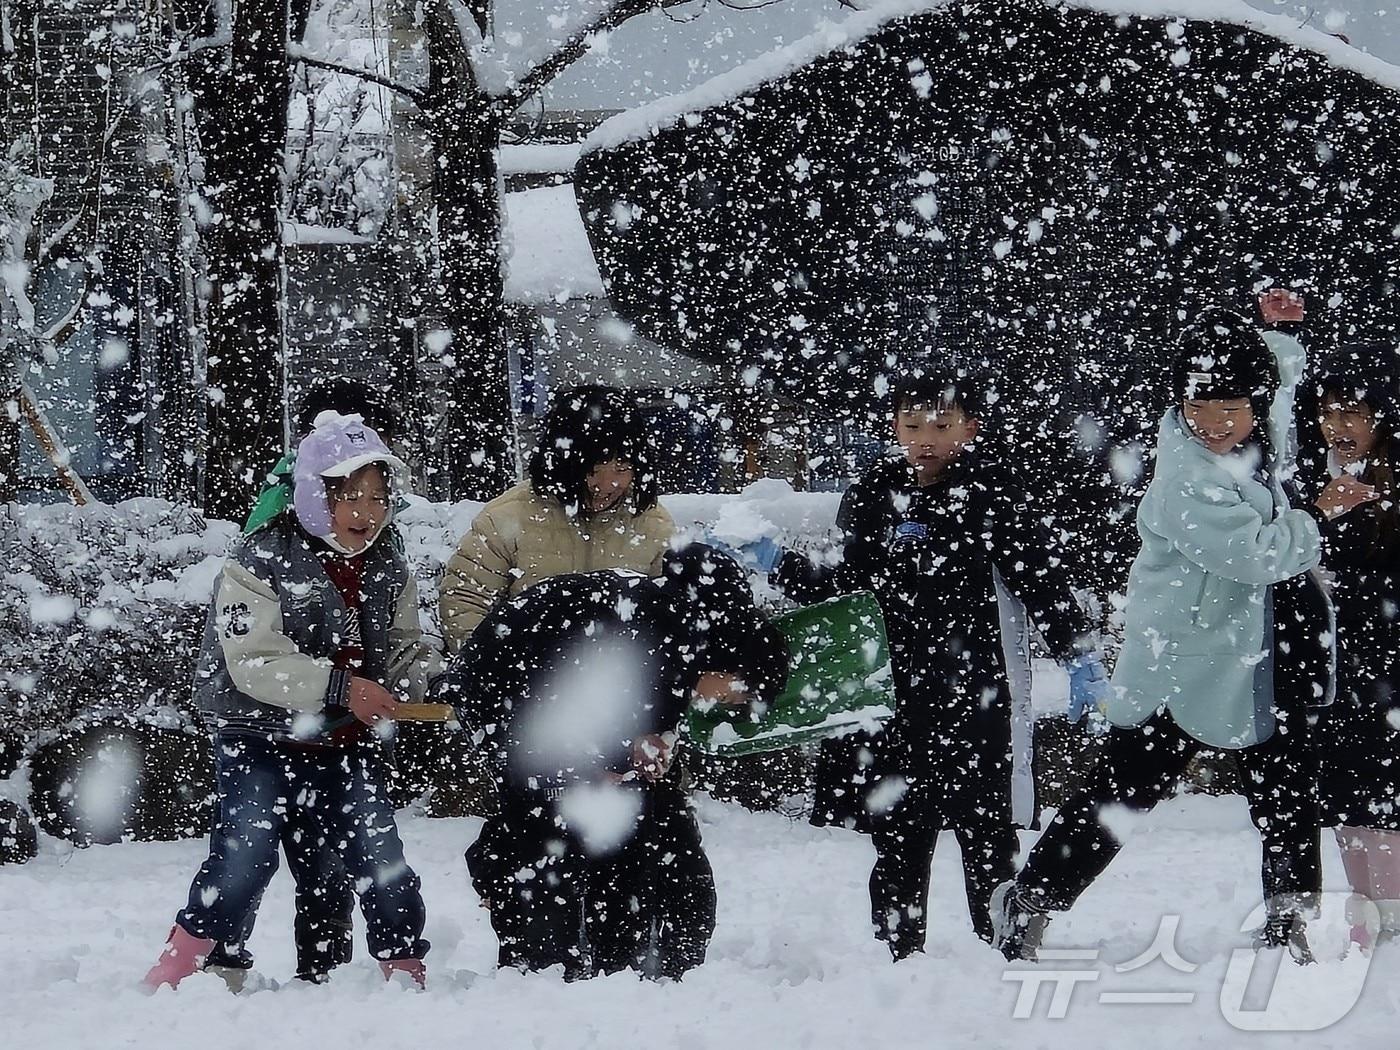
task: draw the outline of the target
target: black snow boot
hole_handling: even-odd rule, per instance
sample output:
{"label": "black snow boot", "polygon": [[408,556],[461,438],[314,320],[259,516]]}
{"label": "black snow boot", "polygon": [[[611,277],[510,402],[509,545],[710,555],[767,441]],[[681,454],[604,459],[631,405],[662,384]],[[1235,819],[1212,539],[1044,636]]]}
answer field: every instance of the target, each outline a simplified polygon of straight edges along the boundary
{"label": "black snow boot", "polygon": [[324,984],[333,969],[352,961],[354,941],[353,924],[326,919],[309,920],[298,914],[294,923],[297,960],[296,979],[315,984]]}

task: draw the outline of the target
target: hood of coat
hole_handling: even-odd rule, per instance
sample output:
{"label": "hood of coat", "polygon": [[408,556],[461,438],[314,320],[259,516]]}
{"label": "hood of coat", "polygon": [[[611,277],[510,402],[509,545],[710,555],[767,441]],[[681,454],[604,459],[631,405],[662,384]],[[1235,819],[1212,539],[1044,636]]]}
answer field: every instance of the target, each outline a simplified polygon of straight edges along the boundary
{"label": "hood of coat", "polygon": [[365,425],[358,413],[346,416],[327,410],[316,417],[316,428],[299,443],[293,470],[293,509],[303,530],[344,554],[358,553],[347,549],[335,538],[330,491],[327,481],[341,480],[370,464],[378,464],[383,468],[391,500],[383,520],[365,544],[365,550],[377,540],[392,519],[397,494],[406,491],[408,486],[408,467],[391,452],[374,430]]}

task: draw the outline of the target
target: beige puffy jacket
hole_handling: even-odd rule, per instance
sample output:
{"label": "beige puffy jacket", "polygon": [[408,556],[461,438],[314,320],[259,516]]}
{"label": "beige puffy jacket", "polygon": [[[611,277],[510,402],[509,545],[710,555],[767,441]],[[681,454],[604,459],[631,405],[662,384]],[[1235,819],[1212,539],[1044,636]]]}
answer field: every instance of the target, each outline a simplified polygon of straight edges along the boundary
{"label": "beige puffy jacket", "polygon": [[439,598],[440,617],[448,651],[455,654],[500,597],[512,597],[539,581],[566,573],[621,568],[657,575],[661,570],[661,559],[677,529],[668,512],[658,505],[636,517],[624,506],[584,519],[570,519],[556,501],[539,497],[525,480],[485,505],[446,565]]}

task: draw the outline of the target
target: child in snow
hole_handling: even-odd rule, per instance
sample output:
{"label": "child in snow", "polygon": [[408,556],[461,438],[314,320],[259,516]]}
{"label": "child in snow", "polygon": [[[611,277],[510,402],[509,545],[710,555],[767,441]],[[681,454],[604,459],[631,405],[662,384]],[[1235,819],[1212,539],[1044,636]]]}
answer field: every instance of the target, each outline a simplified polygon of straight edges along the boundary
{"label": "child in snow", "polygon": [[901,455],[879,463],[845,493],[838,519],[846,539],[841,561],[833,572],[790,552],[779,567],[778,580],[804,598],[866,590],[876,594],[888,631],[897,697],[895,718],[875,744],[875,786],[864,793],[877,857],[870,879],[872,923],[897,961],[924,948],[931,862],[939,830],[953,830],[962,852],[966,892],[974,929],[986,941],[993,939],[987,909],[994,887],[1012,875],[1018,850],[1017,823],[1029,825],[1035,817],[1028,739],[1013,747],[1013,708],[1028,720],[1029,695],[1013,696],[1007,664],[1023,664],[1028,680],[1027,628],[1037,629],[1056,658],[1069,665],[1075,699],[1093,704],[1107,685],[1086,618],[1076,603],[1049,530],[1009,470],[983,460],[971,447],[980,430],[990,386],[985,380],[964,373],[924,369],[904,377],[894,393],[894,428]]}
{"label": "child in snow", "polygon": [[195,700],[213,735],[219,809],[208,858],[196,876],[165,951],[144,980],[148,989],[177,984],[196,970],[218,942],[236,943],[249,913],[276,870],[278,841],[289,810],[299,810],[319,838],[337,844],[366,914],[368,943],[387,977],[399,971],[424,984],[423,902],[396,829],[379,734],[393,719],[398,694],[421,699],[437,658],[421,644],[415,584],[402,555],[382,537],[407,469],[358,417],[326,412],[298,447],[293,509],[236,545],[217,582],[195,684]]}
{"label": "child in snow", "polygon": [[447,565],[440,591],[440,615],[449,652],[459,649],[494,604],[544,579],[564,573],[622,567],[654,575],[676,528],[668,513],[657,504],[658,488],[645,429],[634,407],[622,392],[599,386],[583,386],[561,393],[543,420],[537,444],[529,463],[529,478],[488,503],[477,516]]}
{"label": "child in snow", "polygon": [[555,576],[527,589],[487,615],[445,675],[445,692],[491,756],[500,796],[500,812],[489,819],[467,854],[469,871],[499,939],[499,966],[538,970],[562,964],[566,980],[627,969],[674,979],[703,962],[715,922],[715,882],[682,786],[667,775],[679,722],[693,697],[728,704],[764,703],[780,693],[786,679],[787,649],[782,635],[756,610],[747,577],[735,562],[698,543],[666,557],[659,579],[617,570]]}
{"label": "child in snow", "polygon": [[[309,811],[295,807],[287,812],[281,835],[282,850],[296,886],[294,933],[297,961],[296,978],[316,983],[325,980],[331,969],[352,960],[354,891],[337,852],[315,832]],[[312,385],[298,407],[295,431],[299,442],[314,429],[314,421],[325,410],[346,415],[359,415],[388,447],[394,443],[397,427],[396,416],[367,385],[354,379],[338,378]],[[295,449],[276,464],[243,530],[246,536],[269,526],[284,513],[294,497]],[[221,975],[236,991],[242,988],[254,961],[246,946],[253,929],[259,902],[254,903],[236,943],[217,945],[207,958],[205,968]],[[387,525],[381,541],[401,545],[392,522]]]}
{"label": "child in snow", "polygon": [[[1276,614],[1281,585],[1319,565],[1319,506],[1290,509],[1279,480],[1292,412],[1292,391],[1302,370],[1303,347],[1281,332],[1265,334],[1226,309],[1205,310],[1181,335],[1172,374],[1172,404],[1160,423],[1155,473],[1136,515],[1142,546],[1129,575],[1124,643],[1113,672],[1111,696],[1104,710],[1112,728],[1085,786],[1064,804],[1015,879],[998,888],[993,908],[999,946],[1008,959],[1034,957],[1050,911],[1067,910],[1115,856],[1121,844],[1100,817],[1106,806],[1123,806],[1143,813],[1173,793],[1191,757],[1205,748],[1231,751],[1238,760],[1250,811],[1263,843],[1261,874],[1268,919],[1257,935],[1256,946],[1287,947],[1297,961],[1308,959],[1304,919],[1320,887],[1315,778],[1303,707],[1315,697],[1291,697],[1282,687],[1290,657],[1276,662]],[[1318,502],[1325,509],[1352,509],[1360,498],[1357,491],[1332,485]],[[1327,637],[1326,624],[1311,631]]]}
{"label": "child in snow", "polygon": [[[1395,481],[1400,442],[1400,391],[1397,387],[1396,347],[1385,344],[1343,345],[1319,365],[1299,397],[1300,482],[1306,492],[1321,495],[1328,513],[1321,526],[1324,565],[1331,575],[1337,619],[1339,697],[1315,730],[1320,760],[1321,803],[1324,823],[1333,825],[1353,894],[1347,905],[1353,940],[1364,950],[1400,932],[1400,674],[1400,512]],[[1365,502],[1348,511],[1348,502],[1326,496],[1349,487]]]}

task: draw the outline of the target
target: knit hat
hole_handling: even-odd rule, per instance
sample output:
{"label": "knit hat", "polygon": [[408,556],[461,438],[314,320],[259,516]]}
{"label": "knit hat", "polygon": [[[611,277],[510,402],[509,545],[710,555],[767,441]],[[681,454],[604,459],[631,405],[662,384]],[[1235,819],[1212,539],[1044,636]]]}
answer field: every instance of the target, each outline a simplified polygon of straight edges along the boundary
{"label": "knit hat", "polygon": [[408,470],[403,461],[393,455],[374,430],[365,425],[360,414],[342,415],[331,409],[319,414],[314,421],[315,427],[298,445],[294,473],[294,508],[298,520],[307,533],[332,543],[332,516],[326,480],[344,478],[373,463],[382,464],[391,491],[402,491],[408,488]]}
{"label": "knit hat", "polygon": [[1175,401],[1248,399],[1265,417],[1280,383],[1277,361],[1258,329],[1242,317],[1226,309],[1212,308],[1203,312],[1181,334],[1172,373],[1172,393]]}

